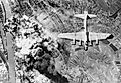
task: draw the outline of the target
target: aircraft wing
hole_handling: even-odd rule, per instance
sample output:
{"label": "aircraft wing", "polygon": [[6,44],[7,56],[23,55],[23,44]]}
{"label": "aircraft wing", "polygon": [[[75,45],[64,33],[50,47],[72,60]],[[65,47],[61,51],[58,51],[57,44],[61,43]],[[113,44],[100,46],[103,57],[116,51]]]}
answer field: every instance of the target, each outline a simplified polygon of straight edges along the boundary
{"label": "aircraft wing", "polygon": [[83,14],[75,14],[74,17],[76,17],[84,19],[85,17],[85,15]]}
{"label": "aircraft wing", "polygon": [[76,40],[78,40],[85,41],[86,35],[86,33],[84,32],[77,32],[76,35]]}
{"label": "aircraft wing", "polygon": [[75,33],[62,33],[58,35],[58,38],[60,38],[72,40],[71,44],[74,45],[76,44],[76,40],[77,40],[81,43],[78,44],[82,45],[82,41],[86,41],[85,37],[86,39],[86,34],[83,32],[77,32]]}
{"label": "aircraft wing", "polygon": [[82,40],[83,42],[86,37],[86,34],[83,32],[77,32],[75,33],[60,33],[58,36],[58,38],[71,39]]}
{"label": "aircraft wing", "polygon": [[112,34],[106,33],[101,33],[89,32],[89,40],[98,40],[105,39],[111,35]]}
{"label": "aircraft wing", "polygon": [[58,38],[68,39],[72,40],[75,39],[76,35],[76,33],[60,33],[58,36]]}

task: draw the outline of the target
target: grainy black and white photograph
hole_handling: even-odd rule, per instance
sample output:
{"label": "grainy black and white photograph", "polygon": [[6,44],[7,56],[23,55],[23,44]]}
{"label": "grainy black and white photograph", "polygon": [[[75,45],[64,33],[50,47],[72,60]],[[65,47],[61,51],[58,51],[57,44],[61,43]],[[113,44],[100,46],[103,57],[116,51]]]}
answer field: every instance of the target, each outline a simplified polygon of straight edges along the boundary
{"label": "grainy black and white photograph", "polygon": [[0,0],[0,83],[121,83],[121,0]]}

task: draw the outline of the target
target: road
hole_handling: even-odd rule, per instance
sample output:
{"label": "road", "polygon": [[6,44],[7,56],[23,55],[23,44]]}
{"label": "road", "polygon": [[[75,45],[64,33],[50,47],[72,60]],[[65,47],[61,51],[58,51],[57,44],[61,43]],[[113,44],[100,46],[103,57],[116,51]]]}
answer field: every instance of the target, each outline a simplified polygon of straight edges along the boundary
{"label": "road", "polygon": [[9,2],[11,0],[0,0],[1,1],[2,1],[4,8],[4,13],[6,18],[10,18],[12,14],[11,12],[11,8]]}
{"label": "road", "polygon": [[6,34],[7,40],[7,47],[8,57],[9,69],[10,83],[16,83],[15,80],[15,65],[14,54],[13,43],[13,39],[12,41],[13,37],[9,32]]}
{"label": "road", "polygon": [[[14,55],[14,49],[12,48],[13,46],[13,41],[12,40],[13,36],[8,32],[6,35],[7,42],[4,37],[4,33],[2,29],[3,27],[1,22],[0,27],[0,29],[3,41],[3,43],[6,49],[7,49],[8,55],[8,60],[6,60],[6,59],[3,55],[2,57],[4,58],[4,62],[7,63],[9,63],[8,67],[9,66],[10,83],[16,83],[15,80],[15,68]],[[7,44],[6,45],[6,43],[7,43]],[[6,82],[5,81],[5,83],[6,83]]]}
{"label": "road", "polygon": [[[15,68],[14,55],[14,49],[12,48],[13,46],[13,40],[12,42],[13,36],[8,32],[7,31],[6,37],[7,41],[5,41],[4,36],[3,37],[4,33],[2,29],[3,27],[1,23],[0,25],[1,26],[0,29],[2,31],[1,35],[2,34],[3,43],[4,43],[6,50],[7,48],[8,56],[8,61],[7,61],[9,64],[9,73],[10,79],[8,83],[16,83],[15,80]],[[2,3],[3,9],[4,13],[3,11],[4,16],[4,20],[6,20],[6,19],[11,17],[12,15],[10,6],[9,1],[11,0],[0,0]],[[7,42],[7,46],[6,44]]]}

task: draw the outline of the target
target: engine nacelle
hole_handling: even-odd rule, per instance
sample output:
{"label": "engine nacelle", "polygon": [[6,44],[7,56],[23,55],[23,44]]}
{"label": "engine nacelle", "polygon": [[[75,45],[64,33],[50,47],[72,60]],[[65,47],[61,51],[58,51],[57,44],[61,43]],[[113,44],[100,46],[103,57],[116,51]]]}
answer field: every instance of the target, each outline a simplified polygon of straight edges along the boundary
{"label": "engine nacelle", "polygon": [[96,41],[96,45],[99,45],[99,41],[97,39]]}
{"label": "engine nacelle", "polygon": [[82,40],[79,41],[79,42],[80,47],[81,46],[83,45]]}
{"label": "engine nacelle", "polygon": [[72,45],[76,45],[76,40],[74,38],[71,43]]}

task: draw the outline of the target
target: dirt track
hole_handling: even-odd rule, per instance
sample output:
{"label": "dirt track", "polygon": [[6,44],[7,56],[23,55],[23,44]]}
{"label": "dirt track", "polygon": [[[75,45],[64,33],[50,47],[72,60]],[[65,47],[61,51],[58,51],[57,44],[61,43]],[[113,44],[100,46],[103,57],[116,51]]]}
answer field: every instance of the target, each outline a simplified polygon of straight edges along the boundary
{"label": "dirt track", "polygon": [[15,83],[15,67],[14,54],[14,49],[12,48],[13,46],[12,35],[9,33],[6,34],[7,38],[7,48],[8,56],[9,70],[10,79],[10,83]]}
{"label": "dirt track", "polygon": [[[9,69],[10,81],[8,83],[16,83],[15,80],[15,68],[14,55],[14,51],[12,47],[13,45],[12,41],[13,43],[12,39],[12,35],[9,33],[7,33],[6,36],[7,41],[7,45],[5,45],[6,50],[7,48],[8,56]],[[3,15],[4,13],[5,17],[4,15],[5,19],[8,18],[10,18],[12,14],[11,15],[11,10],[10,5],[8,1],[9,1],[11,0],[0,0],[1,1],[2,1],[3,4],[5,9]],[[3,38],[4,39],[3,33],[4,34],[3,30],[2,32],[2,36]],[[2,30],[2,24],[0,25],[1,27],[0,26],[1,30]],[[6,43],[5,40],[4,40],[3,40],[4,44]],[[6,83],[8,82],[4,82]]]}

